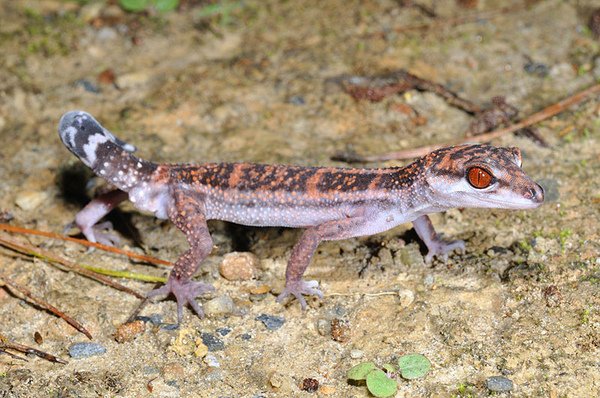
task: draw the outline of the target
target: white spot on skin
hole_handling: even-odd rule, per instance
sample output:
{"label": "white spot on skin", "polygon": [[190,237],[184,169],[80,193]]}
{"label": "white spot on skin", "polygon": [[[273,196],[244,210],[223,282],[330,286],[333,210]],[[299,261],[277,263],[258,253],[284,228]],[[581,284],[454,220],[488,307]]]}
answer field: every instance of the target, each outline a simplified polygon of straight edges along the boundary
{"label": "white spot on skin", "polygon": [[63,139],[68,142],[71,147],[75,147],[75,142],[74,140],[76,132],[77,134],[77,130],[74,126],[70,126],[64,130],[63,134]]}
{"label": "white spot on skin", "polygon": [[98,145],[99,145],[108,141],[108,138],[102,135],[98,134],[94,134],[89,136],[87,144],[83,145],[83,149],[85,153],[85,158],[82,157],[81,159],[84,163],[90,167],[94,167],[93,166],[96,160],[96,152]]}

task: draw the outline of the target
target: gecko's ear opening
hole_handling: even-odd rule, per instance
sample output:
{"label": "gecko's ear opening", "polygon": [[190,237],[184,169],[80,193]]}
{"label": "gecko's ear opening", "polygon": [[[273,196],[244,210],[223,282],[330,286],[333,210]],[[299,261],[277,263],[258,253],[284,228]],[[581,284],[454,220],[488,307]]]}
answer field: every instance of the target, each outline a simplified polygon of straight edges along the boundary
{"label": "gecko's ear opening", "polygon": [[512,147],[507,149],[511,152],[515,160],[515,164],[519,167],[521,167],[522,163],[522,159],[521,150],[517,147]]}

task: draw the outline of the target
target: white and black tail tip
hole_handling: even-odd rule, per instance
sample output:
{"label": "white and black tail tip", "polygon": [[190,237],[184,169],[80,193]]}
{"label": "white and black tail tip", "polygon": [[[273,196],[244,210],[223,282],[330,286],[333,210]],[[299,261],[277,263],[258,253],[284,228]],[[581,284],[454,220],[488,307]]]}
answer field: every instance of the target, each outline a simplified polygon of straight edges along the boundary
{"label": "white and black tail tip", "polygon": [[66,113],[61,117],[58,128],[58,132],[65,146],[85,163],[91,166],[95,160],[95,151],[97,146],[102,143],[109,141],[114,143],[124,150],[129,152],[133,152],[137,149],[132,145],[120,140],[107,130],[96,120],[90,114],[83,111],[71,111]]}

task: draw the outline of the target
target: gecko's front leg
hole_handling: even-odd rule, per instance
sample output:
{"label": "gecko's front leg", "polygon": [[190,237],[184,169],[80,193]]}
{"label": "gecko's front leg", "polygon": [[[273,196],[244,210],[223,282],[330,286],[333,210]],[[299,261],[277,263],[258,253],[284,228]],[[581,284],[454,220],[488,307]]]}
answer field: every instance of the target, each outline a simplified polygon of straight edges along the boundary
{"label": "gecko's front leg", "polygon": [[434,229],[430,219],[427,215],[423,215],[414,220],[413,223],[414,228],[421,240],[424,242],[428,249],[428,254],[424,257],[427,263],[431,262],[434,256],[441,255],[445,261],[446,260],[450,252],[457,249],[464,252],[465,248],[465,243],[461,240],[457,240],[448,242],[441,239]]}
{"label": "gecko's front leg", "polygon": [[302,277],[308,266],[316,249],[321,241],[328,240],[336,240],[343,239],[356,235],[352,232],[365,222],[365,218],[361,216],[359,217],[351,217],[340,220],[333,220],[317,226],[305,229],[292,251],[286,270],[286,285],[281,294],[277,297],[277,301],[281,303],[287,296],[292,295],[298,300],[303,310],[306,309],[306,302],[303,295],[314,295],[322,299],[323,295],[318,286],[318,281],[304,281]]}
{"label": "gecko's front leg", "polygon": [[178,323],[181,323],[184,305],[189,304],[200,317],[205,316],[201,307],[194,298],[215,289],[211,285],[201,282],[192,281],[191,278],[201,263],[212,251],[213,242],[208,229],[202,205],[194,195],[176,187],[173,191],[173,202],[169,209],[168,215],[170,219],[186,236],[190,248],[178,258],[166,284],[163,286],[148,293],[148,297],[172,293],[176,297],[177,305]]}
{"label": "gecko's front leg", "polygon": [[115,245],[119,243],[119,239],[112,231],[112,224],[108,221],[101,223],[97,223],[120,203],[128,198],[128,194],[120,190],[114,190],[98,196],[91,201],[81,210],[77,214],[73,223],[71,223],[64,229],[67,230],[74,226],[78,227],[89,242],[96,242],[111,246]]}

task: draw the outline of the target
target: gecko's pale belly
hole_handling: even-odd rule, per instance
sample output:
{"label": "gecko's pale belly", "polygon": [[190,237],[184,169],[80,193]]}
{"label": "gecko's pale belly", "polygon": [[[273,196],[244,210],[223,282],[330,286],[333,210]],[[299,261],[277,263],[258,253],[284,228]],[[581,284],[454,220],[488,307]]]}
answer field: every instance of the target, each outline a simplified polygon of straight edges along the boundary
{"label": "gecko's pale belly", "polygon": [[379,202],[367,203],[363,202],[357,205],[346,202],[321,204],[323,203],[299,203],[291,204],[256,202],[251,200],[243,201],[227,202],[218,197],[207,198],[204,203],[206,218],[232,222],[244,225],[264,227],[280,227],[303,228],[317,226],[330,221],[356,218],[357,222],[342,238],[370,235],[385,231],[403,223],[411,221],[418,216],[410,212],[400,213],[397,207],[383,208]]}

